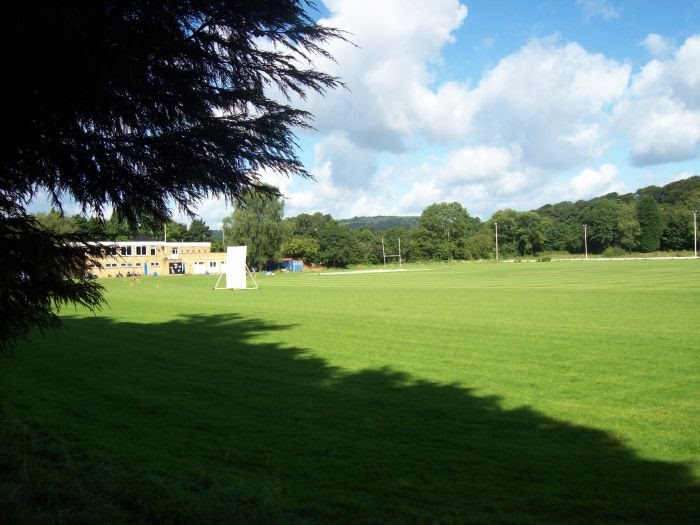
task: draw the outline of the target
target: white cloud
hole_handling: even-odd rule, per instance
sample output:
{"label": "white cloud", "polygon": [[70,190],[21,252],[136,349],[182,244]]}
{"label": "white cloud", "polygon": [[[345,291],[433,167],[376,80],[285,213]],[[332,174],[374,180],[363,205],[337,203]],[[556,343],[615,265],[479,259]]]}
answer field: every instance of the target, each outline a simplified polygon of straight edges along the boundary
{"label": "white cloud", "polygon": [[674,46],[671,40],[661,35],[654,33],[648,35],[640,44],[654,57],[665,57],[671,52]]}
{"label": "white cloud", "polygon": [[[359,47],[353,47],[341,42],[331,42],[329,50],[338,63],[319,63],[319,68],[340,76],[347,84],[349,91],[337,92],[326,98],[310,96],[309,109],[316,116],[315,125],[323,134],[342,129],[350,141],[364,148],[373,148],[379,151],[402,151],[418,126],[425,124],[429,131],[436,130],[436,124],[421,111],[423,103],[430,103],[436,116],[451,115],[450,110],[455,104],[455,90],[445,86],[440,98],[430,91],[430,85],[433,79],[428,65],[439,62],[441,48],[453,40],[453,33],[467,15],[467,8],[456,0],[437,0],[433,2],[394,0],[373,1],[369,0],[331,0],[326,2],[331,14],[323,23],[342,28],[351,34],[351,40]],[[457,104],[458,111],[467,111]]]}
{"label": "white cloud", "polygon": [[349,140],[346,134],[342,132],[334,132],[320,141],[315,147],[315,154],[318,165],[328,165],[332,179],[336,185],[350,187],[364,187],[376,172],[377,164],[377,153],[370,149],[359,147]]}
{"label": "white cloud", "polygon": [[606,148],[600,122],[606,120],[606,109],[623,96],[630,74],[630,66],[606,58],[602,55],[589,53],[576,43],[562,44],[556,36],[544,39],[534,39],[517,52],[502,59],[496,67],[487,72],[473,93],[478,110],[474,125],[483,139],[490,142],[517,143],[521,148],[524,161],[545,169],[565,169],[596,157]]}
{"label": "white cloud", "polygon": [[346,188],[340,188],[333,183],[331,175],[332,171],[330,161],[312,171],[316,182],[308,182],[301,188],[284,192],[285,196],[285,216],[294,216],[300,213],[315,212],[330,213],[336,217],[344,217],[348,210],[338,207],[338,203],[349,202],[354,198],[351,191]]}
{"label": "white cloud", "polygon": [[426,137],[434,141],[439,141],[462,137],[472,128],[474,116],[477,110],[476,101],[470,94],[466,85],[453,82],[446,82],[436,92],[422,86],[415,86],[410,101],[416,129],[423,133]]}
{"label": "white cloud", "polygon": [[506,148],[490,147],[465,147],[453,152],[448,156],[444,165],[439,171],[442,183],[453,185],[463,183],[470,183],[493,178],[507,172],[513,165],[516,155]]}
{"label": "white cloud", "polygon": [[565,181],[553,180],[545,181],[538,189],[536,195],[532,195],[527,205],[517,209],[533,209],[548,203],[556,203],[564,201],[571,201],[586,200],[613,192],[624,193],[628,191],[624,182],[620,179],[618,168],[611,163],[604,163],[597,169],[590,167],[584,168],[576,175]]}
{"label": "white cloud", "polygon": [[567,194],[570,200],[588,199],[592,197],[609,193],[615,191],[623,190],[624,186],[621,182],[617,180],[618,170],[613,164],[603,164],[599,170],[588,168],[584,169],[575,177],[570,181]]}
{"label": "white cloud", "polygon": [[[334,41],[329,49],[338,63],[317,63],[318,68],[341,77],[350,88],[329,93],[326,98],[311,96],[306,107],[316,116],[317,134],[302,137],[305,143],[313,143],[315,184],[266,174],[263,179],[280,187],[286,196],[285,215],[319,211],[341,218],[355,215],[418,214],[431,203],[459,200],[473,214],[486,218],[497,208],[533,209],[549,202],[583,199],[625,189],[617,168],[603,157],[610,151],[616,156],[620,145],[613,133],[623,131],[634,164],[640,165],[696,158],[700,141],[700,35],[687,39],[679,49],[667,48],[672,42],[658,35],[648,35],[642,44],[655,58],[633,75],[630,63],[614,60],[556,36],[532,39],[476,79],[458,78],[438,82],[434,73],[440,69],[443,48],[453,40],[468,11],[456,0],[440,0],[435,2],[388,0],[376,3],[365,0],[328,0],[330,15],[324,23],[345,29],[359,48]],[[611,17],[618,13],[610,3],[579,2],[593,16]],[[567,181],[556,181],[564,173],[570,175]]]}
{"label": "white cloud", "polygon": [[641,166],[688,160],[696,158],[700,150],[700,34],[689,38],[666,60],[654,59],[647,64],[633,77],[631,86],[623,101],[616,108],[615,115],[617,126],[628,134],[631,142],[631,160],[634,165]]}

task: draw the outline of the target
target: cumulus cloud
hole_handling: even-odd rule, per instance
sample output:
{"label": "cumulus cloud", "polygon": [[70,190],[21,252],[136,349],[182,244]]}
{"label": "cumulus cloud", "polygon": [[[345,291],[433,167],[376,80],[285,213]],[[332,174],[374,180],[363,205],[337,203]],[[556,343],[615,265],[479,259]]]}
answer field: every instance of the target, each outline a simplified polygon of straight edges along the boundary
{"label": "cumulus cloud", "polygon": [[605,109],[621,98],[625,91],[630,73],[630,66],[606,58],[602,55],[589,53],[576,43],[563,43],[556,37],[532,40],[517,52],[506,57],[487,73],[473,92],[480,113],[476,120],[480,135],[486,140],[520,144],[524,161],[545,169],[565,169],[598,156],[605,148],[599,122],[606,118]]}
{"label": "cumulus cloud", "polygon": [[616,124],[629,135],[631,146],[630,159],[635,166],[642,166],[694,159],[700,151],[700,34],[688,38],[667,60],[655,59],[646,64],[633,78],[631,85],[624,99],[615,110]]}
{"label": "cumulus cloud", "polygon": [[542,173],[522,165],[518,148],[512,147],[466,146],[458,149],[443,157],[431,159],[408,171],[404,177],[410,188],[398,200],[397,209],[403,214],[418,214],[431,203],[457,201],[462,203],[474,214],[482,216],[495,206],[508,205],[526,200],[537,193],[537,189],[544,179]]}
{"label": "cumulus cloud", "polygon": [[394,152],[402,151],[420,123],[425,123],[430,130],[437,128],[432,117],[428,118],[422,108],[423,102],[431,104],[434,117],[453,116],[450,121],[460,118],[468,110],[455,103],[455,90],[447,86],[443,88],[442,97],[432,93],[429,87],[433,79],[429,66],[439,61],[441,47],[453,40],[453,31],[460,26],[467,14],[467,8],[456,0],[437,0],[429,3],[418,0],[385,0],[378,2],[367,0],[330,0],[326,2],[330,15],[323,23],[344,29],[351,34],[351,39],[358,47],[350,46],[342,42],[333,42],[329,49],[338,63],[321,63],[319,67],[342,77],[350,90],[346,92],[336,92],[329,98],[310,97],[309,109],[316,117],[315,124],[318,129],[327,133],[342,129],[350,140],[361,147]]}
{"label": "cumulus cloud", "polygon": [[[326,98],[311,96],[304,107],[315,115],[316,135],[303,135],[304,143],[315,143],[312,171],[318,181],[312,184],[265,174],[265,180],[280,187],[286,196],[286,215],[319,211],[338,217],[384,214],[418,214],[430,203],[457,200],[482,219],[501,208],[532,209],[548,202],[580,199],[625,189],[616,166],[601,160],[608,150],[622,145],[612,133],[624,132],[633,165],[646,165],[696,158],[700,145],[700,34],[688,39],[678,49],[664,36],[649,34],[641,44],[654,58],[633,74],[630,63],[612,59],[557,36],[533,38],[478,77],[437,80],[444,47],[453,41],[468,12],[457,0],[411,1],[328,0],[329,16],[322,22],[347,30],[358,47],[334,41],[329,49],[338,62],[318,63],[317,68],[342,77],[350,89],[331,92]],[[614,17],[618,12],[610,2],[579,2],[580,7],[591,16]],[[568,173],[568,181],[554,181]]]}
{"label": "cumulus cloud", "polygon": [[376,151],[358,146],[348,139],[347,135],[342,132],[333,132],[315,146],[315,156],[318,163],[328,166],[333,181],[340,186],[352,187],[357,186],[364,187],[374,175],[377,167],[377,155]]}
{"label": "cumulus cloud", "polygon": [[537,195],[530,195],[528,205],[521,209],[536,208],[546,203],[556,203],[564,201],[571,201],[586,200],[613,192],[624,193],[628,191],[624,182],[620,179],[618,169],[614,164],[604,163],[599,168],[587,167],[581,170],[575,175],[567,180],[546,180],[538,189]]}
{"label": "cumulus cloud", "polygon": [[624,185],[621,181],[617,180],[618,170],[613,164],[603,164],[598,170],[587,168],[583,170],[568,183],[568,196],[570,200],[588,199],[595,196],[602,195],[616,191],[624,191]]}

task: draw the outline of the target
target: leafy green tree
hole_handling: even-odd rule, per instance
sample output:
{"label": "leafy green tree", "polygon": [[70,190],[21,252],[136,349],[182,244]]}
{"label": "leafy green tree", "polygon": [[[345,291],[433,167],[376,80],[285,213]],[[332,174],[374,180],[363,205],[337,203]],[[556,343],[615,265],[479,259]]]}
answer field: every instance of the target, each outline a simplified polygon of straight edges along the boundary
{"label": "leafy green tree", "polygon": [[495,256],[495,242],[493,234],[483,233],[479,233],[468,238],[465,248],[465,255],[467,259],[476,260],[482,260],[493,259]]}
{"label": "leafy green tree", "polygon": [[354,255],[357,251],[354,245],[354,239],[351,230],[337,221],[333,220],[325,225],[319,233],[319,260],[321,264],[331,267],[344,267],[351,263]]}
{"label": "leafy green tree", "polygon": [[516,221],[516,243],[519,255],[535,255],[543,250],[545,238],[545,224],[542,218],[535,212],[527,212],[518,214]]}
{"label": "leafy green tree", "polygon": [[619,205],[617,228],[618,232],[617,237],[621,245],[629,251],[632,252],[637,245],[637,241],[641,231],[637,216],[636,208],[634,204],[627,204],[623,203]]}
{"label": "leafy green tree", "polygon": [[77,215],[73,217],[73,219],[76,225],[77,232],[78,232],[90,239],[94,241],[102,241],[107,239],[105,228],[105,224],[103,220],[93,217],[87,218],[81,215]]}
{"label": "leafy green tree", "polygon": [[[66,242],[77,243],[76,236],[53,236],[29,218],[25,208],[36,193],[46,191],[59,211],[68,198],[101,219],[111,208],[130,225],[132,231],[145,222],[161,225],[171,219],[172,204],[190,216],[199,201],[213,195],[233,201],[251,187],[275,195],[279,191],[262,183],[258,175],[267,169],[288,175],[310,176],[296,153],[295,131],[309,127],[311,115],[293,104],[311,92],[323,93],[342,84],[313,65],[314,57],[331,58],[322,46],[331,39],[344,39],[342,32],[314,20],[314,3],[301,0],[261,0],[253,2],[165,2],[150,0],[126,0],[122,2],[55,3],[27,2],[12,5],[11,20],[0,36],[6,70],[12,72],[13,80],[4,86],[8,104],[2,122],[11,131],[4,139],[0,185],[0,235],[2,249],[25,231],[42,249],[41,258],[53,265],[66,264],[67,253],[82,258],[84,253],[64,250]],[[68,292],[60,282],[33,275],[34,283],[19,275],[0,276],[0,296],[16,296],[26,319],[35,319],[35,307],[79,299],[95,309],[102,302],[91,281],[78,280],[86,294]],[[30,248],[15,252],[19,269],[35,264]],[[68,266],[78,268],[82,263],[75,259]],[[17,271],[4,264],[0,272]]]}
{"label": "leafy green tree", "polygon": [[640,252],[652,252],[660,249],[662,225],[657,202],[650,196],[646,194],[639,202],[637,206],[637,217],[640,226],[639,243]]}
{"label": "leafy green tree", "polygon": [[323,214],[319,212],[312,214],[301,214],[288,219],[291,225],[291,228],[294,235],[304,236],[319,239],[322,231],[327,226],[336,221],[328,214]]}
{"label": "leafy green tree", "polygon": [[315,238],[302,236],[293,236],[284,243],[281,250],[283,256],[297,259],[301,259],[308,265],[314,265],[318,260],[320,245],[319,241]]}
{"label": "leafy green tree", "polygon": [[74,218],[66,216],[53,208],[49,213],[36,213],[36,221],[41,225],[42,229],[50,231],[59,234],[73,233],[79,230]]}
{"label": "leafy green tree", "polygon": [[470,217],[466,209],[458,202],[450,203],[434,203],[424,209],[419,221],[419,226],[431,233],[436,244],[432,250],[430,258],[443,259],[464,258],[464,242],[470,233],[474,233],[478,228],[478,221]]}
{"label": "leafy green tree", "polygon": [[511,209],[506,209],[495,212],[486,224],[487,231],[494,236],[494,251],[495,249],[495,223],[498,223],[498,237],[499,257],[502,258],[512,257],[518,254],[518,239],[517,234],[519,213]]}
{"label": "leafy green tree", "polygon": [[222,241],[216,240],[212,240],[211,243],[211,252],[225,252],[225,248],[223,245]]}
{"label": "leafy green tree", "polygon": [[550,205],[546,205],[535,211],[544,219],[548,219],[551,222],[545,222],[545,233],[544,250],[579,252],[583,251],[583,242],[581,231],[583,222],[581,218],[581,206],[568,201]]}
{"label": "leafy green tree", "polygon": [[407,244],[406,250],[407,258],[414,260],[434,260],[447,259],[448,255],[445,251],[440,251],[441,243],[436,234],[420,225],[413,230]]}
{"label": "leafy green tree", "polygon": [[692,248],[693,242],[693,216],[691,210],[681,206],[676,206],[662,205],[659,210],[663,226],[661,236],[661,249],[666,250],[682,250]]}
{"label": "leafy green tree", "polygon": [[283,200],[266,194],[250,191],[242,198],[232,216],[231,245],[247,245],[247,259],[249,266],[264,268],[279,257],[282,244],[285,240],[287,229],[282,223],[283,213]]}
{"label": "leafy green tree", "polygon": [[117,240],[130,240],[131,236],[131,229],[123,218],[121,218],[118,212],[114,211],[107,222],[105,224],[105,233],[108,240],[116,241]]}
{"label": "leafy green tree", "polygon": [[210,235],[211,233],[209,228],[203,220],[199,219],[193,219],[186,231],[183,237],[183,241],[194,242],[205,242],[210,240]]}
{"label": "leafy green tree", "polygon": [[169,221],[166,225],[164,235],[168,236],[167,237],[167,241],[172,242],[182,242],[186,240],[187,232],[187,225],[173,221]]}
{"label": "leafy green tree", "polygon": [[[619,212],[618,211],[618,202],[609,199],[602,198],[591,201],[585,208],[582,213],[582,222],[587,225],[588,245],[589,252],[600,253],[607,248],[612,246],[615,242],[615,238]],[[581,235],[583,236],[583,226],[580,226]]]}
{"label": "leafy green tree", "polygon": [[354,244],[357,250],[353,258],[356,262],[366,264],[378,264],[382,262],[381,243],[381,238],[376,235],[368,228],[357,229],[352,231],[355,243]]}

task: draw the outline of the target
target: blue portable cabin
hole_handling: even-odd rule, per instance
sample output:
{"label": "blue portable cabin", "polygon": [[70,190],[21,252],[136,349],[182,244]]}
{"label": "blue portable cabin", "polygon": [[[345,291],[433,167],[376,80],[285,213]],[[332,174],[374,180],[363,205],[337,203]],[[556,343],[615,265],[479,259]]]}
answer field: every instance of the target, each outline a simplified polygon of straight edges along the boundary
{"label": "blue portable cabin", "polygon": [[304,265],[302,260],[297,260],[289,258],[285,258],[280,261],[280,269],[281,269],[293,272],[299,272],[303,271]]}

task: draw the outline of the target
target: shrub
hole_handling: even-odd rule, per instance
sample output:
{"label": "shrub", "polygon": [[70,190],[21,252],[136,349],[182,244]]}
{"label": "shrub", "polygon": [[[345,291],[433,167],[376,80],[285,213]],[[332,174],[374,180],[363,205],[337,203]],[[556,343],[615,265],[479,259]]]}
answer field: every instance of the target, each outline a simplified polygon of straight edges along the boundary
{"label": "shrub", "polygon": [[619,247],[615,246],[610,246],[603,251],[602,256],[612,258],[617,257],[622,257],[628,255],[625,250]]}

